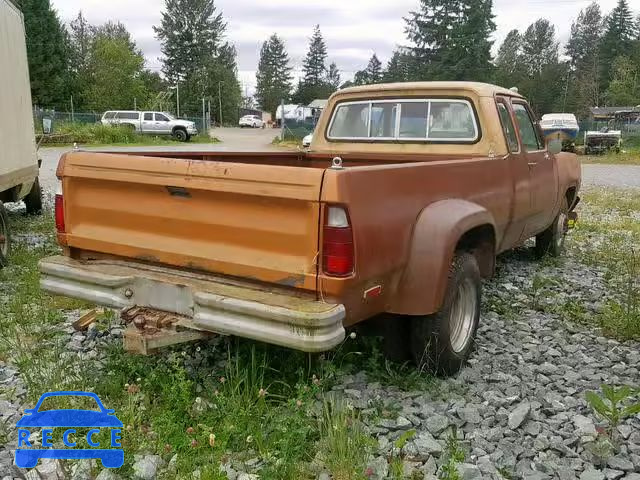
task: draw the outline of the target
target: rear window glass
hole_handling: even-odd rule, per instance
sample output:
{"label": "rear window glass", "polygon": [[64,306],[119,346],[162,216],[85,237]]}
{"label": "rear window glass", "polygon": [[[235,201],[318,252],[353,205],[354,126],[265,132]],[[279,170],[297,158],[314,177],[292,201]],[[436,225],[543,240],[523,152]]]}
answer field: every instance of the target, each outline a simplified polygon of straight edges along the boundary
{"label": "rear window glass", "polygon": [[118,112],[116,116],[119,119],[126,119],[135,120],[139,119],[139,113],[135,112]]}
{"label": "rear window glass", "polygon": [[409,140],[415,140],[445,142],[472,142],[477,140],[479,130],[471,104],[467,100],[451,99],[400,99],[375,102],[353,102],[338,104],[330,124],[328,135],[329,139]]}

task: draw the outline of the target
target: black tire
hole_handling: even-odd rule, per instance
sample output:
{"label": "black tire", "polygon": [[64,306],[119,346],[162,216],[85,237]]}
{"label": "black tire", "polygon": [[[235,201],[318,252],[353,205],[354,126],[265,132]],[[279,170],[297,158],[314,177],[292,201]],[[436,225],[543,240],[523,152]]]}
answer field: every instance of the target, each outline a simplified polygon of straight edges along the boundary
{"label": "black tire", "polygon": [[535,254],[539,259],[546,255],[557,257],[563,253],[567,230],[568,208],[566,199],[565,198],[559,213],[555,218],[552,224],[545,230],[536,236],[535,243]]}
{"label": "black tire", "polygon": [[185,130],[181,128],[178,128],[173,131],[173,135],[175,139],[181,142],[186,142],[188,138],[188,134],[187,134],[186,130]]}
{"label": "black tire", "polygon": [[8,218],[6,210],[0,201],[0,269],[8,264],[8,259],[10,254],[11,246],[11,238]]}
{"label": "black tire", "polygon": [[476,258],[468,252],[457,252],[450,267],[447,287],[443,303],[439,312],[431,315],[413,317],[411,323],[411,335],[410,342],[412,357],[419,369],[428,369],[439,375],[453,375],[464,365],[473,348],[480,315],[481,291],[481,276]]}
{"label": "black tire", "polygon": [[31,190],[27,196],[23,200],[25,204],[26,208],[26,213],[29,215],[37,215],[41,214],[43,208],[41,187],[40,187],[38,178],[36,178]]}

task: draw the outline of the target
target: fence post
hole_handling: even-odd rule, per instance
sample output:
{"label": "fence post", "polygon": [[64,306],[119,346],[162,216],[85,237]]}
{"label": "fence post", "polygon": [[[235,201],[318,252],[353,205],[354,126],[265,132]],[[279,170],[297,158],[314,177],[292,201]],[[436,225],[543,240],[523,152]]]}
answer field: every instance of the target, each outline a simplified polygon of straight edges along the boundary
{"label": "fence post", "polygon": [[205,111],[205,99],[203,96],[202,101],[202,128],[206,134]]}

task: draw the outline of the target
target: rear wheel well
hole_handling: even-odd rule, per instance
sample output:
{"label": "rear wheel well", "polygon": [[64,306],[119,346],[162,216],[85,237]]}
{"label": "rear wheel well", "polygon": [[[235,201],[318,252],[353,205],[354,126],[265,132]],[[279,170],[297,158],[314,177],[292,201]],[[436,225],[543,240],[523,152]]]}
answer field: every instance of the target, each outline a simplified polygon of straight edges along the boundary
{"label": "rear wheel well", "polygon": [[474,255],[478,264],[482,278],[489,278],[494,275],[496,257],[495,252],[495,232],[493,226],[489,224],[485,224],[474,228],[466,232],[459,240],[456,246],[456,251],[467,251]]}

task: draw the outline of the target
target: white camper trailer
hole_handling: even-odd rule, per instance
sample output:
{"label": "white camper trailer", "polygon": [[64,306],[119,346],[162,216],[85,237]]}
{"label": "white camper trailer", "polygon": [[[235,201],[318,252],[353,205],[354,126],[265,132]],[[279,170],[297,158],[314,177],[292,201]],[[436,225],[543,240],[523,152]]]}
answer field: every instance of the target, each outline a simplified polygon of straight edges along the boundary
{"label": "white camper trailer", "polygon": [[10,247],[10,238],[8,220],[3,204],[24,200],[29,213],[39,213],[42,208],[41,194],[38,179],[38,162],[33,119],[24,25],[22,13],[11,0],[0,0],[0,64],[2,72],[0,76],[0,268],[6,263]]}

